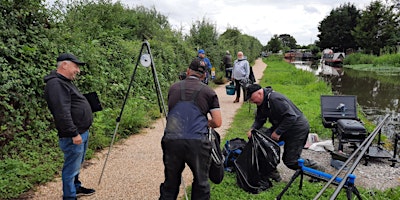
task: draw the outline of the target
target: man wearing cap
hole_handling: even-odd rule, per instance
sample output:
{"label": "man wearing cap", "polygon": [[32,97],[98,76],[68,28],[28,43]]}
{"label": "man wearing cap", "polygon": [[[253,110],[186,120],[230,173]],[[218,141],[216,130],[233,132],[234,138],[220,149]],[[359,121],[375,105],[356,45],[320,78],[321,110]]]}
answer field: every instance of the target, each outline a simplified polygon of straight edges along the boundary
{"label": "man wearing cap", "polygon": [[[187,71],[187,78],[172,85],[169,90],[168,97],[168,111],[167,123],[161,143],[163,152],[163,156],[165,180],[160,186],[160,200],[165,200],[176,199],[179,192],[179,188],[181,181],[181,174],[185,167],[185,163],[189,166],[193,174],[192,192],[191,198],[196,200],[203,199],[207,200],[210,198],[209,169],[211,162],[211,143],[208,138],[208,128],[216,128],[221,126],[222,122],[220,107],[218,97],[213,89],[200,81],[205,78],[206,64],[201,58],[195,58],[191,63]],[[208,119],[207,114],[210,114],[211,119]]]}
{"label": "man wearing cap", "polygon": [[92,111],[88,101],[72,82],[80,72],[80,66],[85,65],[85,63],[78,60],[76,56],[68,53],[61,53],[57,59],[57,69],[50,72],[50,74],[44,77],[45,86],[44,95],[49,109],[52,113],[59,138],[59,145],[64,154],[64,163],[62,171],[63,200],[77,199],[78,196],[94,194],[95,190],[86,188],[82,186],[79,180],[80,167],[83,162],[88,145],[89,129],[93,121]]}
{"label": "man wearing cap", "polygon": [[[251,84],[245,89],[247,90],[246,99],[257,105],[257,110],[254,122],[247,134],[250,139],[253,130],[262,128],[267,120],[273,125],[269,129],[269,133],[271,138],[276,141],[284,141],[284,152],[282,158],[284,164],[289,168],[296,171],[299,167],[298,164],[298,160],[300,157],[304,146],[308,137],[309,131],[309,124],[306,118],[300,110],[285,96],[275,91],[270,87],[263,88],[257,84]],[[271,174],[271,178],[278,182],[281,179],[277,171]]]}
{"label": "man wearing cap", "polygon": [[198,58],[202,59],[205,63],[207,67],[206,75],[204,79],[203,80],[204,83],[208,85],[209,75],[211,71],[212,67],[210,60],[205,55],[205,51],[203,49],[199,49],[201,50],[198,50]]}

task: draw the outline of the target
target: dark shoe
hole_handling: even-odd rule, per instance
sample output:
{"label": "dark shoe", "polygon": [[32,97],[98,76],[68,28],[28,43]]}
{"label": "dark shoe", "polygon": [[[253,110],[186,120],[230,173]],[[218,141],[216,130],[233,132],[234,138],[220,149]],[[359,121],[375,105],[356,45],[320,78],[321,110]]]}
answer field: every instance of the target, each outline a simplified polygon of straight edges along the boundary
{"label": "dark shoe", "polygon": [[278,171],[273,171],[269,176],[270,178],[276,182],[280,182],[282,179]]}
{"label": "dark shoe", "polygon": [[94,194],[95,192],[95,190],[93,189],[91,189],[83,187],[80,187],[76,189],[76,193],[77,197],[82,196],[89,196]]}
{"label": "dark shoe", "polygon": [[237,98],[232,102],[235,103],[239,102],[239,99]]}

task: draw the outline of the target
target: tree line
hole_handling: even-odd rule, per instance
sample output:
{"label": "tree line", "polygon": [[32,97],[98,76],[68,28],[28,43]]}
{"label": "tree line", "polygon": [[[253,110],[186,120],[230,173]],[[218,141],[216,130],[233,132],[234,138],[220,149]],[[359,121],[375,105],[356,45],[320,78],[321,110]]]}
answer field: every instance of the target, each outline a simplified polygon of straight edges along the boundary
{"label": "tree line", "polygon": [[357,9],[355,5],[351,3],[346,3],[332,10],[325,18],[321,20],[318,26],[319,33],[318,36],[319,40],[305,47],[301,47],[296,44],[296,40],[291,35],[287,34],[274,35],[264,48],[264,50],[275,52],[282,50],[287,50],[299,48],[304,48],[314,52],[328,48],[332,49],[336,52],[352,52],[359,51],[368,54],[377,55],[395,53],[399,51],[400,41],[400,0],[393,0],[391,1],[386,1],[386,4],[380,1],[373,1],[363,10]]}

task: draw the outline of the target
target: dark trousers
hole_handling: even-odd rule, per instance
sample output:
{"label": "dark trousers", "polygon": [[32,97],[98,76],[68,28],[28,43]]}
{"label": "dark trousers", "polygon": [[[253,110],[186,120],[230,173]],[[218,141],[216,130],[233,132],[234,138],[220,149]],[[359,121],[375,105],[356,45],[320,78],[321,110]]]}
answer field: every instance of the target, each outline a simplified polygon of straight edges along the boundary
{"label": "dark trousers", "polygon": [[185,167],[185,163],[188,165],[192,172],[194,177],[192,187],[191,199],[196,200],[206,200],[210,199],[210,186],[208,181],[209,177],[209,172],[211,149],[211,143],[206,137],[202,140],[184,140],[186,139],[171,140],[163,139],[161,143],[162,144],[165,179],[164,183],[161,184],[160,189],[160,200],[175,200],[179,192],[179,187],[181,183],[181,175]]}
{"label": "dark trousers", "polygon": [[[303,116],[304,117],[300,117],[293,127],[289,131],[285,133],[281,136],[279,141],[283,141],[285,142],[284,147],[284,151],[282,156],[282,160],[285,165],[289,168],[293,170],[296,170],[300,168],[298,165],[298,160],[301,156],[302,151],[307,140],[309,132],[309,124],[305,117]],[[267,134],[270,138],[273,131],[274,130],[272,130],[266,132],[266,136]]]}
{"label": "dark trousers", "polygon": [[300,168],[298,165],[298,160],[301,156],[302,151],[307,140],[309,132],[309,125],[307,121],[304,117],[301,117],[302,118],[298,120],[302,121],[302,123],[297,122],[298,125],[294,125],[294,126],[291,131],[287,132],[281,139],[285,142],[284,147],[284,151],[282,157],[283,163],[289,168],[293,170],[296,170]]}
{"label": "dark trousers", "polygon": [[225,72],[226,78],[230,79],[232,74],[232,65],[230,64],[225,64],[225,70],[226,74]]}
{"label": "dark trousers", "polygon": [[240,89],[242,88],[243,92],[244,96],[243,94],[244,98],[242,99],[245,99],[245,95],[246,97],[245,92],[246,92],[244,86],[243,88],[240,82],[240,80],[236,80],[235,78],[234,82],[235,80],[235,85],[236,99],[239,99],[241,95],[240,92],[241,94]]}

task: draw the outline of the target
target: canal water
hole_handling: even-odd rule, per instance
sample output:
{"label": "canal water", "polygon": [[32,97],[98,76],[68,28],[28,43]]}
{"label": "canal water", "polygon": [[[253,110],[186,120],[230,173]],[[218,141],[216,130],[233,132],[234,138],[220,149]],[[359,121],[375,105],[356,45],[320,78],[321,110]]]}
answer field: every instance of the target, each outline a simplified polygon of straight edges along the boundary
{"label": "canal water", "polygon": [[309,71],[322,78],[327,82],[331,84],[333,93],[337,95],[353,95],[357,96],[357,103],[361,106],[362,110],[366,115],[369,120],[377,124],[381,121],[386,114],[390,114],[390,116],[381,132],[393,139],[395,134],[400,134],[400,107],[399,103],[400,97],[400,73],[382,74],[378,74],[374,72],[363,72],[354,70],[347,68],[335,68],[317,63],[316,65],[309,62],[295,62],[294,64],[297,68]]}

